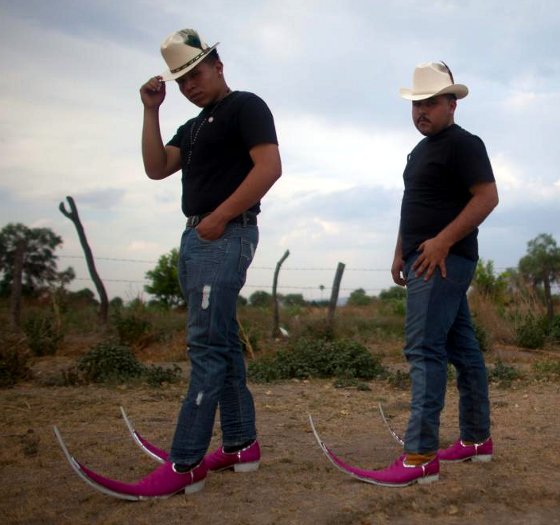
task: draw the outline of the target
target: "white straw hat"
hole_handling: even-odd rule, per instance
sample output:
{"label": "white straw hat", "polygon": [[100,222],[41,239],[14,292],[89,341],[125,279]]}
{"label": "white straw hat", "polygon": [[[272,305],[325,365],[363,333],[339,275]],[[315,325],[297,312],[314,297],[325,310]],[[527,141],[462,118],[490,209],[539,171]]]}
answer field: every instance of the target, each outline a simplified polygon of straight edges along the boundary
{"label": "white straw hat", "polygon": [[187,73],[195,67],[212,51],[217,47],[218,43],[210,47],[202,41],[197,31],[190,29],[182,29],[168,36],[161,45],[161,53],[169,69],[164,72],[160,75],[164,81],[174,80]]}
{"label": "white straw hat", "polygon": [[410,100],[423,100],[435,96],[447,94],[453,94],[459,99],[466,97],[468,93],[468,87],[462,84],[455,84],[452,73],[446,64],[442,62],[427,62],[417,66],[414,72],[412,89],[400,88],[400,96],[405,99]]}

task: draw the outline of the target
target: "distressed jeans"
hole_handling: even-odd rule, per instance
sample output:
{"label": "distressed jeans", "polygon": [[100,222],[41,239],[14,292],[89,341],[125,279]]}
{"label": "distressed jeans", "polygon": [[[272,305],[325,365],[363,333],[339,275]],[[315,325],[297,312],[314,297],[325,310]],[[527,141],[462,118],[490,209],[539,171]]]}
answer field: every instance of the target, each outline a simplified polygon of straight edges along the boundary
{"label": "distressed jeans", "polygon": [[180,410],[171,448],[170,461],[182,464],[194,464],[204,456],[210,444],[217,409],[219,405],[223,446],[235,446],[256,439],[254,400],[246,384],[246,372],[243,352],[240,344],[236,310],[237,300],[258,243],[258,226],[229,223],[222,237],[213,241],[202,240],[194,228],[187,228],[182,235],[178,268],[180,285],[188,305],[187,344],[191,367],[191,375],[188,391]]}
{"label": "distressed jeans", "polygon": [[414,254],[405,261],[405,275],[407,282],[407,309],[405,331],[405,347],[404,352],[410,367],[411,389],[411,412],[405,436],[405,453],[426,453],[436,451],[439,446],[440,413],[444,406],[447,381],[447,368],[448,362],[454,365],[457,372],[457,386],[459,393],[459,422],[461,440],[480,442],[490,436],[490,418],[487,373],[479,343],[475,336],[466,295],[476,268],[476,262],[450,253],[446,261],[447,277],[443,279],[438,269],[428,281],[424,281],[424,274],[417,278],[411,268],[418,255]]}

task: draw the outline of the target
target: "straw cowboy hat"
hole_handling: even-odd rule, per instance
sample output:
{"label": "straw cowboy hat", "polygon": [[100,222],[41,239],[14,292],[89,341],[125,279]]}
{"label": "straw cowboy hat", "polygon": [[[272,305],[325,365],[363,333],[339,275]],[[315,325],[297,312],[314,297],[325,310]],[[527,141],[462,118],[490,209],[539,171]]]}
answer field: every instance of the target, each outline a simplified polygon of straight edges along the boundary
{"label": "straw cowboy hat", "polygon": [[164,72],[160,75],[164,81],[174,80],[187,73],[195,67],[212,51],[217,47],[219,42],[210,47],[202,41],[198,33],[192,29],[182,29],[168,36],[161,45],[161,53],[169,69]]}
{"label": "straw cowboy hat", "polygon": [[417,66],[414,72],[412,89],[400,88],[400,96],[405,99],[414,101],[427,99],[434,96],[449,94],[453,94],[459,99],[466,97],[468,93],[467,86],[460,84],[455,84],[452,73],[446,64],[442,62],[427,62]]}

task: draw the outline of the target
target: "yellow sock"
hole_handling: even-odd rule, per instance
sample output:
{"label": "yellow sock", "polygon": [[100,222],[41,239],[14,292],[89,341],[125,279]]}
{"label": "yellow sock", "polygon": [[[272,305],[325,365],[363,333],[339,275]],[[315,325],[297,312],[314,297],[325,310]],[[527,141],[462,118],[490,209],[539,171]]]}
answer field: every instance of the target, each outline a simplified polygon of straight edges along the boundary
{"label": "yellow sock", "polygon": [[430,452],[422,454],[416,453],[407,453],[406,456],[405,461],[407,465],[417,466],[430,461],[436,457],[437,452]]}

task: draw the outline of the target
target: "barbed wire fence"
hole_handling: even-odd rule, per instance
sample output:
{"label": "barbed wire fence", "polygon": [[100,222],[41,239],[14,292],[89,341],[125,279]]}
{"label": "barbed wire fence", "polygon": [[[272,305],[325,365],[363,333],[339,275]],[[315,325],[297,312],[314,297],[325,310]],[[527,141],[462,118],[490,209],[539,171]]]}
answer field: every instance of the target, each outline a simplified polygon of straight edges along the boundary
{"label": "barbed wire fence", "polygon": [[[307,292],[316,291],[321,288],[321,293],[325,292],[328,293],[331,289],[331,285],[320,285],[316,286],[308,285],[299,285],[279,284],[278,289],[288,293]],[[110,257],[96,257],[96,260],[110,262],[157,265],[159,260]],[[283,274],[290,272],[329,272],[334,273],[335,267],[315,267],[287,266],[282,268]],[[102,280],[109,283],[119,283],[143,286],[151,282],[147,279],[129,279],[105,277]],[[387,274],[391,273],[389,268],[369,268],[359,267],[355,268],[346,266],[345,272],[351,272],[374,273],[381,272]],[[347,292],[351,292],[359,288],[363,289],[367,293],[374,294],[378,293],[391,286],[373,288],[362,286],[340,287],[340,291]],[[270,290],[272,281],[260,283],[249,283],[245,284],[244,289],[253,290]],[[255,266],[251,265],[250,271],[265,271],[274,272],[275,268],[272,266]],[[83,256],[79,255],[59,255],[59,259],[70,259],[83,260]],[[91,282],[90,277],[84,277],[76,276],[75,281]],[[494,270],[499,273],[508,269],[508,267],[498,267]]]}

